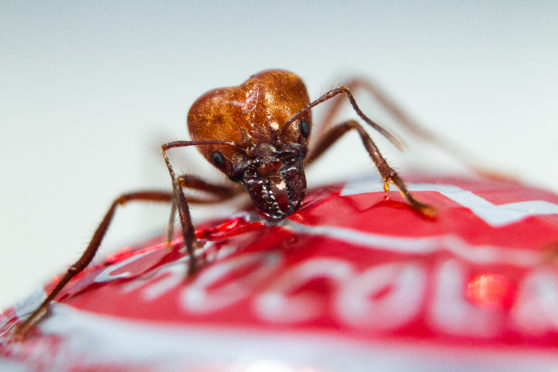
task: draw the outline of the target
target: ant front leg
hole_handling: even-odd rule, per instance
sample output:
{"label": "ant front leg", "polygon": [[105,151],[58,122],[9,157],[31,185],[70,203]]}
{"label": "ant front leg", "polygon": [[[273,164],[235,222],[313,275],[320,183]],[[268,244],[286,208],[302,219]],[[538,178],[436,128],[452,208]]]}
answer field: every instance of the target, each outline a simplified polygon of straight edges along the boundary
{"label": "ant front leg", "polygon": [[17,326],[12,337],[17,340],[23,340],[29,329],[36,324],[47,314],[49,305],[70,280],[86,268],[92,260],[97,252],[116,211],[117,207],[132,201],[163,202],[172,202],[172,193],[163,191],[142,191],[140,192],[126,193],[115,199],[99,225],[87,247],[80,258],[70,267],[62,278],[55,287],[25,321]]}
{"label": "ant front leg", "polygon": [[[178,209],[184,243],[187,249],[189,260],[188,275],[191,276],[196,272],[198,268],[197,259],[194,252],[195,234],[195,230],[192,221],[189,206],[186,197],[182,191],[182,187],[179,179],[176,175],[166,152],[173,147],[177,147],[188,146],[188,141],[178,141],[161,145],[161,151],[172,181],[173,191],[173,207],[171,211],[171,217],[169,221],[169,224],[173,222],[175,205]],[[167,233],[167,238],[171,234]]]}
{"label": "ant front leg", "polygon": [[[227,185],[221,185],[209,182],[204,180],[199,177],[192,175],[182,175],[177,179],[181,189],[188,188],[204,192],[210,196],[203,198],[187,196],[186,198],[188,203],[197,204],[212,204],[228,200],[238,195],[238,189]],[[174,228],[174,215],[175,217],[177,203],[173,202],[167,228],[166,240],[169,247],[172,239]]]}
{"label": "ant front leg", "polygon": [[387,162],[369,135],[357,121],[353,120],[349,120],[338,125],[327,131],[310,152],[305,161],[305,165],[309,165],[319,157],[347,132],[353,129],[357,131],[369,155],[377,167],[381,175],[384,182],[384,190],[389,192],[389,186],[390,182],[396,185],[404,197],[413,209],[425,216],[433,218],[437,215],[437,209],[434,207],[419,201],[409,192],[404,182],[398,174]]}
{"label": "ant front leg", "polygon": [[188,275],[191,276],[198,270],[198,265],[196,257],[194,253],[195,231],[192,221],[188,201],[183,192],[183,187],[189,184],[194,188],[205,188],[208,192],[227,194],[222,190],[218,191],[219,186],[213,185],[194,177],[187,180],[188,177],[177,177],[166,151],[174,148],[192,146],[217,145],[240,147],[232,142],[213,140],[205,141],[174,141],[161,145],[161,151],[172,181],[173,189],[173,206],[170,219],[168,224],[173,224],[174,213],[174,209],[178,207],[178,212],[181,224],[182,233],[184,241],[189,257],[189,262]]}

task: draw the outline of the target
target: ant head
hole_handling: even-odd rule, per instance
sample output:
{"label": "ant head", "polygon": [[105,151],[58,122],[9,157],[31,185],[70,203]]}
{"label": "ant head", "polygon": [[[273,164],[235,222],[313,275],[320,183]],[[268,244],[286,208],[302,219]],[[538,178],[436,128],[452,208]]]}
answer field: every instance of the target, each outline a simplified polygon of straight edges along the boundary
{"label": "ant head", "polygon": [[[263,212],[267,218],[274,220],[280,219],[296,211],[304,198],[306,190],[306,182],[303,163],[307,150],[307,144],[311,129],[311,112],[304,108],[308,105],[309,100],[305,85],[297,75],[285,71],[271,70],[254,75],[240,86],[212,90],[200,97],[192,106],[188,114],[188,126],[191,137],[196,141],[225,141],[234,145],[212,145],[197,147],[203,156],[233,181],[243,183],[257,208]],[[284,129],[284,124],[289,121],[293,124]],[[297,113],[296,123],[290,119]]]}

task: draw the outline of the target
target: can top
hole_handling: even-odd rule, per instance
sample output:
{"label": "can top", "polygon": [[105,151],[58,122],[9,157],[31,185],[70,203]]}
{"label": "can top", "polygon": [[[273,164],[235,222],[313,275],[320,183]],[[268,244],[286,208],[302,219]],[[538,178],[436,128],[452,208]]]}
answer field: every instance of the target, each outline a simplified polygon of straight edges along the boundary
{"label": "can top", "polygon": [[279,365],[294,371],[359,371],[389,366],[412,370],[453,367],[522,369],[526,366],[556,364],[551,357],[558,347],[558,272],[555,258],[558,253],[558,195],[510,182],[451,178],[414,177],[408,189],[440,210],[436,219],[425,218],[411,209],[396,191],[385,195],[380,179],[361,179],[311,190],[300,210],[280,223],[267,223],[253,211],[244,211],[229,219],[204,223],[195,232],[203,245],[197,252],[205,266],[194,278],[186,278],[187,258],[178,235],[169,250],[160,237],[127,248],[88,268],[68,284],[52,307],[52,313],[23,345],[9,341],[10,328],[43,298],[44,291],[5,311],[0,318],[0,356],[7,362],[30,364],[49,370],[61,365],[70,370],[82,366],[129,369],[140,366],[145,369],[230,370],[232,366]]}

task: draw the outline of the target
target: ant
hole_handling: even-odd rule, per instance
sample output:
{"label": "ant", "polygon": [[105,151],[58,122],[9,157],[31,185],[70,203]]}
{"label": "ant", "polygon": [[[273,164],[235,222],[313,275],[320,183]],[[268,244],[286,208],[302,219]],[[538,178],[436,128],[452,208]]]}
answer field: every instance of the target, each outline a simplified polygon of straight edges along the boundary
{"label": "ant", "polygon": [[[310,101],[305,85],[300,77],[290,72],[279,70],[268,70],[255,74],[239,86],[211,90],[200,97],[190,108],[187,120],[191,141],[174,141],[161,145],[161,151],[172,181],[172,191],[145,191],[126,193],[115,199],[106,213],[83,254],[67,271],[55,287],[27,319],[16,327],[14,334],[15,339],[23,339],[28,330],[46,315],[50,303],[69,281],[89,264],[95,255],[118,207],[132,201],[166,202],[172,205],[167,231],[167,243],[170,243],[176,210],[180,219],[181,231],[189,257],[188,275],[192,275],[200,268],[194,252],[195,232],[190,213],[189,203],[213,203],[228,200],[243,191],[230,185],[220,185],[208,182],[194,175],[177,175],[167,155],[168,150],[179,147],[196,146],[204,157],[233,182],[242,184],[258,210],[270,221],[278,221],[296,212],[303,202],[307,188],[304,169],[318,158],[345,134],[353,130],[357,132],[366,150],[380,172],[387,193],[391,182],[398,188],[412,209],[424,216],[434,217],[437,212],[436,208],[417,200],[408,190],[404,182],[395,170],[389,165],[368,133],[357,120],[349,120],[333,126],[330,122],[336,107],[332,107],[328,118],[318,133],[318,140],[315,147],[309,148],[308,143],[312,129],[311,108],[340,95],[345,95],[357,115],[368,125],[376,130],[401,150],[402,142],[387,130],[366,116],[359,107],[349,87],[344,85],[329,91],[314,101]],[[377,96],[379,102],[396,116],[405,121],[401,111],[387,100]],[[212,197],[208,199],[187,197],[182,190],[186,188],[205,192]]]}

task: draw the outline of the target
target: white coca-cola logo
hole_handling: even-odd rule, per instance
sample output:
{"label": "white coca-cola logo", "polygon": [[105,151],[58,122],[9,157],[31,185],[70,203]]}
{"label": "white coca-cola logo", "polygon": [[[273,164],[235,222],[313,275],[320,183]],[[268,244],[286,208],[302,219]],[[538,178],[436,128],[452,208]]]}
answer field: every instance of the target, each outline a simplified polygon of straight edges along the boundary
{"label": "white coca-cola logo", "polygon": [[[241,301],[249,301],[249,315],[264,325],[298,324],[328,315],[341,326],[368,332],[382,332],[400,329],[419,319],[424,319],[431,329],[444,334],[475,337],[497,337],[510,328],[520,333],[538,335],[557,330],[558,324],[558,278],[555,272],[542,264],[540,255],[533,252],[494,247],[473,247],[464,242],[447,246],[438,243],[451,238],[436,237],[428,240],[415,239],[413,244],[405,237],[408,250],[413,254],[430,255],[437,251],[445,251],[453,256],[430,263],[414,258],[406,258],[357,270],[353,262],[341,257],[313,257],[289,266],[287,253],[276,250],[242,254],[225,258],[221,257],[206,268],[189,285],[183,285],[187,267],[184,258],[158,268],[157,274],[144,281],[136,279],[123,287],[124,292],[137,293],[139,301],[152,302],[172,290],[178,290],[180,312],[201,315],[229,309]],[[527,271],[520,282],[509,313],[497,307],[481,306],[470,301],[466,295],[467,282],[470,278],[470,264],[514,264]],[[350,242],[369,243],[378,249],[390,250],[390,239],[397,241],[400,237],[380,236],[381,242],[375,241],[375,236],[348,229],[315,227],[286,222],[285,227],[299,232],[310,233]],[[94,281],[101,282],[114,280],[130,274],[120,272],[129,264],[144,256],[138,255],[101,271]],[[296,291],[313,280],[327,280],[333,290],[323,294]],[[231,272],[243,272],[232,280],[226,280]],[[235,251],[224,248],[219,252],[227,254]],[[484,277],[490,278],[489,269]]]}

